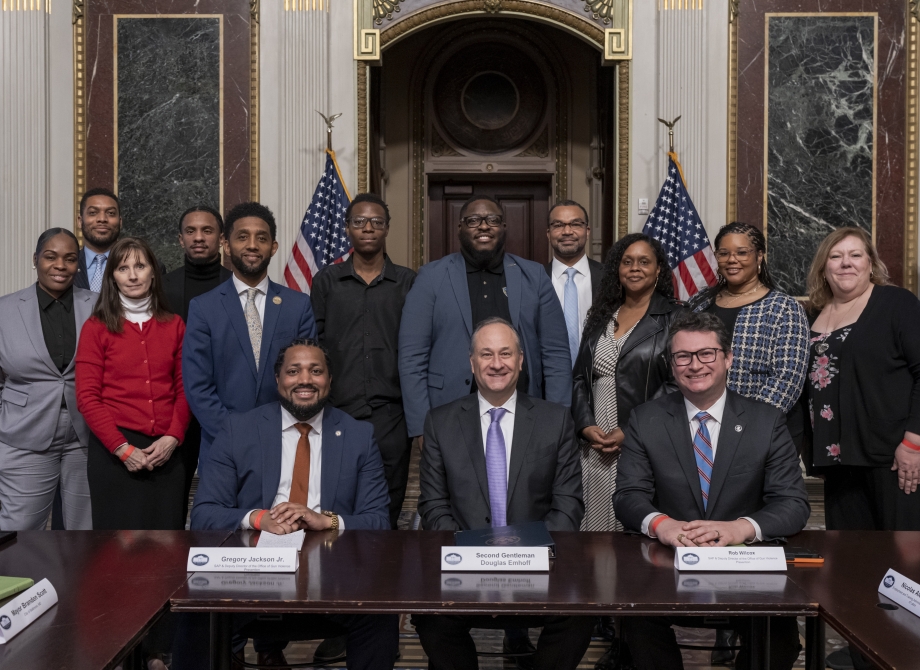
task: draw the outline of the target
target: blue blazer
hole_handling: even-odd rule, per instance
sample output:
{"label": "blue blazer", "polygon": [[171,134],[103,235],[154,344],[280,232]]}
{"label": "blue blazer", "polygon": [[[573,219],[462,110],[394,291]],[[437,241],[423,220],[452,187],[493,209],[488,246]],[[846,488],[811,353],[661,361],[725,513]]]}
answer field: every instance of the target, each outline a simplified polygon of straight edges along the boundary
{"label": "blue blazer", "polygon": [[[420,268],[416,281],[407,296],[402,313],[398,353],[401,386],[409,436],[422,435],[427,412],[470,393],[472,378],[469,356],[470,341],[473,329],[466,265],[461,253],[454,253]],[[572,365],[563,313],[551,281],[542,265],[507,253],[504,257],[504,269],[511,320],[522,341],[529,378],[528,395],[566,406],[571,404],[572,384]]]}
{"label": "blue blazer", "polygon": [[[274,402],[244,413],[232,415],[207,455],[207,476],[201,478],[191,514],[191,528],[206,530],[234,530],[239,528],[244,515],[255,509],[270,509],[277,493],[281,472],[282,444],[280,403]],[[324,411],[322,439],[321,508],[333,511],[342,518],[345,529],[389,529],[389,500],[383,465],[371,424],[355,420],[342,411],[327,405]]]}
{"label": "blue blazer", "polygon": [[242,305],[231,279],[191,301],[183,346],[182,372],[186,398],[194,415],[202,426],[200,463],[205,463],[208,450],[229,414],[245,412],[278,399],[273,367],[280,349],[296,338],[316,338],[316,330],[309,296],[270,281],[266,297],[259,366],[257,370]]}

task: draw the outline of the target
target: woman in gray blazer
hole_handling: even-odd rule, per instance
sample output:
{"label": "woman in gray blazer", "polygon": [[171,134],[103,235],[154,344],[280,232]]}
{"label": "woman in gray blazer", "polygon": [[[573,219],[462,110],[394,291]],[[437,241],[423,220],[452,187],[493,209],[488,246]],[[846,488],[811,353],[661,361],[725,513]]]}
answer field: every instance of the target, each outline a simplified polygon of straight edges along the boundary
{"label": "woman in gray blazer", "polygon": [[51,228],[40,235],[33,260],[37,275],[37,283],[0,299],[0,470],[0,530],[40,530],[46,526],[59,480],[61,485],[65,528],[69,530],[92,529],[92,516],[86,469],[89,432],[76,406],[74,358],[80,330],[92,311],[98,294],[72,286],[78,267],[79,246],[73,233],[63,228]]}

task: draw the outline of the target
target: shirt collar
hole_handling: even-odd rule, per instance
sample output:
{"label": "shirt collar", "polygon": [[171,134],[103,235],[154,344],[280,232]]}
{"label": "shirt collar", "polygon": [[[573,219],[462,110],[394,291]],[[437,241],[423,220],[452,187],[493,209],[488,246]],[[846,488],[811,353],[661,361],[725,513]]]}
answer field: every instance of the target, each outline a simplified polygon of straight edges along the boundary
{"label": "shirt collar", "polygon": [[[384,264],[380,275],[368,285],[372,285],[382,280],[397,281],[395,267],[385,252],[384,255]],[[342,264],[345,271],[339,278],[340,280],[352,278],[364,283],[363,278],[359,277],[357,273],[354,269],[353,254]]]}
{"label": "shirt collar", "polygon": [[250,288],[255,288],[264,295],[267,295],[267,292],[269,281],[267,274],[257,286],[251,287],[240,280],[233,273],[232,279],[236,292],[240,295],[244,294]]}
{"label": "shirt collar", "polygon": [[39,305],[41,310],[47,310],[50,306],[56,302],[60,302],[67,312],[73,312],[73,286],[69,287],[62,295],[60,299],[56,299],[48,293],[36,282],[36,287]]}
{"label": "shirt collar", "polygon": [[292,427],[298,423],[309,423],[311,427],[311,432],[321,436],[322,434],[322,428],[324,409],[321,410],[307,421],[301,422],[283,407],[281,407],[282,423],[282,432]]}
{"label": "shirt collar", "polygon": [[[590,267],[587,255],[586,253],[581,259],[572,266],[579,274],[588,277],[590,276]],[[554,258],[552,262],[552,273],[553,277],[558,279],[563,277],[569,266]]]}
{"label": "shirt collar", "polygon": [[[727,388],[717,401],[706,411],[717,423],[721,425],[727,398]],[[696,407],[685,397],[684,400],[688,418],[688,422],[695,420],[696,416],[701,410]]]}
{"label": "shirt collar", "polygon": [[[87,267],[87,268],[92,264],[99,252],[96,252],[90,249],[86,246],[84,246],[83,251]],[[108,261],[109,254],[111,249],[101,253]]]}
{"label": "shirt collar", "polygon": [[472,263],[470,258],[465,249],[461,248],[461,254],[465,261],[467,273],[473,273],[483,271],[487,271],[494,274],[501,275],[504,271],[504,258],[505,254],[504,250],[492,258],[486,267],[478,267]]}
{"label": "shirt collar", "polygon": [[[481,392],[477,391],[477,395],[479,404],[480,415],[482,416],[488,413],[494,406],[482,396]],[[513,415],[516,408],[517,395],[518,394],[516,389],[511,396],[501,407],[509,413]]]}

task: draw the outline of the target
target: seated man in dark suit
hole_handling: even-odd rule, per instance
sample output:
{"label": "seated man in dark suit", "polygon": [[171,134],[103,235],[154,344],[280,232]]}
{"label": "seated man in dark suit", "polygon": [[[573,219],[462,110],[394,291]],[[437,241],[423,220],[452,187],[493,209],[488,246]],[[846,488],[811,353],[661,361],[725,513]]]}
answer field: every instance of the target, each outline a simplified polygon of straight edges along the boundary
{"label": "seated man in dark suit", "polygon": [[[327,353],[313,340],[297,339],[281,350],[274,368],[279,400],[239,415],[231,415],[211,448],[191,514],[191,529],[251,529],[283,535],[302,529],[313,532],[389,528],[388,495],[382,460],[369,423],[357,421],[327,403],[331,387]],[[252,635],[282,637],[290,630],[290,638],[315,639],[346,632],[348,668],[393,668],[398,646],[398,617],[394,615],[329,615],[288,615],[281,622],[271,621],[271,630],[256,629],[251,616],[237,616],[235,650],[239,659],[247,636]],[[207,647],[207,632],[195,636],[186,631],[176,648],[186,654],[202,640]],[[259,665],[287,666],[282,651],[259,652]],[[175,666],[194,668],[208,667],[199,648],[197,656]]]}
{"label": "seated man in dark suit", "polygon": [[[425,530],[466,530],[543,520],[550,531],[577,531],[584,513],[579,455],[575,442],[574,424],[568,409],[515,391],[523,360],[520,340],[510,323],[497,317],[483,320],[472,334],[470,360],[478,392],[431,410],[426,419],[420,473],[419,510]],[[590,642],[594,619],[586,617],[540,617],[417,615],[413,619],[432,670],[477,668],[476,650],[469,634],[471,628],[543,627],[533,662],[535,668],[562,670],[578,666]]]}
{"label": "seated man in dark suit", "polygon": [[[732,363],[731,336],[720,319],[706,312],[682,316],[671,327],[668,349],[674,376],[680,391],[640,405],[630,419],[619,459],[614,502],[616,515],[628,529],[639,531],[669,546],[723,546],[778,539],[801,531],[811,513],[796,452],[782,413],[770,405],[743,397],[726,389],[727,373]],[[623,634],[638,669],[682,668],[681,656],[671,625],[706,626],[700,617],[624,617]],[[800,650],[795,617],[777,617],[771,621],[771,668],[792,668]],[[750,642],[742,631],[742,647],[735,665],[738,669],[750,666]],[[734,630],[745,631],[743,620],[731,621]]]}

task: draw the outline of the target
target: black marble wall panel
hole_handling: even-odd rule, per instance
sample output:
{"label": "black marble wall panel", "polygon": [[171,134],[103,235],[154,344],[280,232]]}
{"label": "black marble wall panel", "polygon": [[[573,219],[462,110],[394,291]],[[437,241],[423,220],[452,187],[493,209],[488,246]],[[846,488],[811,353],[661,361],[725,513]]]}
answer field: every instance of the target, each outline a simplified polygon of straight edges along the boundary
{"label": "black marble wall panel", "polygon": [[835,228],[854,224],[871,232],[873,220],[873,175],[875,80],[875,16],[825,16],[769,17],[768,65],[767,236],[771,271],[780,289],[794,295],[805,295],[807,270],[821,240]]}
{"label": "black marble wall panel", "polygon": [[169,270],[182,265],[182,252],[177,243],[178,216],[191,205],[207,204],[221,211],[221,18],[188,16],[179,18],[119,18],[117,22],[117,184],[126,234],[145,238]]}

